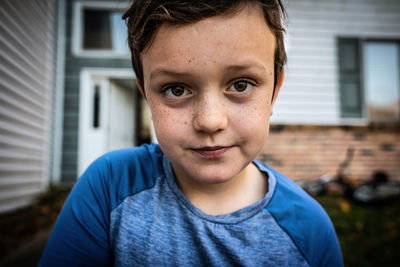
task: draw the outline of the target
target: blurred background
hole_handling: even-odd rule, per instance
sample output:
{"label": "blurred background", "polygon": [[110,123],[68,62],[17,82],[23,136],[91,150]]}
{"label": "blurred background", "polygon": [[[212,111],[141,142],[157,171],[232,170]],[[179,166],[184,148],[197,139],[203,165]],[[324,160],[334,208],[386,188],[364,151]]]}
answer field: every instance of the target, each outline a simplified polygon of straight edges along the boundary
{"label": "blurred background", "polygon": [[[335,225],[347,266],[397,266],[400,251],[400,0],[285,0],[288,20],[285,44],[288,57],[285,81],[274,110],[270,136],[259,158],[300,184],[325,207]],[[35,266],[57,215],[70,189],[91,161],[107,151],[155,141],[148,108],[136,89],[134,72],[132,71],[125,27],[121,17],[130,1],[116,0],[0,0],[0,266]]]}

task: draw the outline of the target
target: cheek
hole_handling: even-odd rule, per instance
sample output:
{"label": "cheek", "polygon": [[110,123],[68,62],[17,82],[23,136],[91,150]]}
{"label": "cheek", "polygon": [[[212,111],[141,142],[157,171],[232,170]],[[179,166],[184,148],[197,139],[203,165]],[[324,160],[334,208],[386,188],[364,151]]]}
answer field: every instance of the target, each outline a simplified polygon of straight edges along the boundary
{"label": "cheek", "polygon": [[255,101],[250,105],[240,110],[235,111],[236,117],[235,130],[237,134],[241,137],[241,141],[247,144],[247,149],[253,152],[259,152],[263,145],[267,139],[269,132],[269,117],[270,105],[265,101]]}
{"label": "cheek", "polygon": [[248,104],[244,107],[238,107],[234,112],[237,122],[243,125],[247,125],[249,127],[253,127],[254,130],[268,128],[270,113],[270,105],[266,99],[258,99]]}
{"label": "cheek", "polygon": [[172,139],[179,136],[179,133],[183,131],[186,124],[187,124],[184,113],[176,110],[172,110],[162,105],[151,105],[150,107],[152,115],[152,118],[157,137],[160,140],[158,141]]}

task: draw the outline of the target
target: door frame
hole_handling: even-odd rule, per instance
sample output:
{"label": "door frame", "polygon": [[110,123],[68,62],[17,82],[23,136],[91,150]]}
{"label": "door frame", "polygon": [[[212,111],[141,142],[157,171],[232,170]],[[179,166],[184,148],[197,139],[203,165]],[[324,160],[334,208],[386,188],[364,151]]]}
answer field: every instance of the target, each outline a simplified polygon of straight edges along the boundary
{"label": "door frame", "polygon": [[106,80],[115,79],[136,79],[136,75],[131,68],[82,68],[79,75],[80,79],[79,101],[78,138],[77,168],[78,177],[80,177],[84,171],[88,167],[84,164],[83,157],[85,148],[83,144],[87,137],[86,137],[89,133],[86,126],[90,123],[91,117],[91,111],[92,105],[87,103],[91,103],[92,92],[92,88],[94,84],[92,82],[94,76],[103,76]]}

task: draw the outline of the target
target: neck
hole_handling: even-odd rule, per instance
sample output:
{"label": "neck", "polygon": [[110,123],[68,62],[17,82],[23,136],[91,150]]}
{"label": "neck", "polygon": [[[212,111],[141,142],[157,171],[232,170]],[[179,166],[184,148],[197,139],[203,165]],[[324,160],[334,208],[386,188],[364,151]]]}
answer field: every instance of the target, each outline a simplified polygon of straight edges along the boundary
{"label": "neck", "polygon": [[199,183],[190,179],[180,179],[177,176],[178,183],[183,193],[193,205],[205,213],[211,215],[218,215],[227,214],[239,210],[256,202],[265,197],[268,190],[268,183],[266,175],[260,172],[257,167],[251,163],[237,175],[224,183],[210,184]]}

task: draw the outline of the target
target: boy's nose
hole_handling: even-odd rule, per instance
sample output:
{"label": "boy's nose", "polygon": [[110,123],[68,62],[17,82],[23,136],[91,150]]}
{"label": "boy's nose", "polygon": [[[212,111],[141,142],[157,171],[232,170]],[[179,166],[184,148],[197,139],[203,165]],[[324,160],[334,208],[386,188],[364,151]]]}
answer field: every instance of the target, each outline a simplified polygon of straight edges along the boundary
{"label": "boy's nose", "polygon": [[215,133],[224,130],[227,126],[228,122],[228,118],[226,113],[226,109],[225,105],[218,100],[218,97],[213,97],[211,96],[206,98],[201,99],[196,106],[196,110],[194,111],[193,122],[193,126],[196,131],[203,132],[209,134]]}

